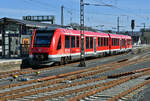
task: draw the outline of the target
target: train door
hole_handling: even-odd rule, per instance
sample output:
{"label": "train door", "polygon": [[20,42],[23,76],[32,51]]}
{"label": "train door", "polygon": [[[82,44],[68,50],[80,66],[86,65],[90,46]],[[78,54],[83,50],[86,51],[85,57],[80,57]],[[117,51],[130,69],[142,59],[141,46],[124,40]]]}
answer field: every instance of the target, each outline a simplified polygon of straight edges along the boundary
{"label": "train door", "polygon": [[127,42],[125,38],[124,42],[125,40],[125,50],[127,47]]}
{"label": "train door", "polygon": [[30,44],[30,36],[26,37],[28,36],[24,37],[26,36],[22,37],[21,51],[21,56],[28,56],[29,52]]}
{"label": "train door", "polygon": [[122,48],[122,39],[120,39],[120,51]]}
{"label": "train door", "polygon": [[96,53],[97,43],[96,45],[97,41],[96,43],[96,37],[94,37],[94,53]]}
{"label": "train door", "polygon": [[64,61],[68,61],[71,57],[70,51],[71,47],[71,39],[70,35],[65,35],[65,56],[66,54],[65,58],[66,60]]}

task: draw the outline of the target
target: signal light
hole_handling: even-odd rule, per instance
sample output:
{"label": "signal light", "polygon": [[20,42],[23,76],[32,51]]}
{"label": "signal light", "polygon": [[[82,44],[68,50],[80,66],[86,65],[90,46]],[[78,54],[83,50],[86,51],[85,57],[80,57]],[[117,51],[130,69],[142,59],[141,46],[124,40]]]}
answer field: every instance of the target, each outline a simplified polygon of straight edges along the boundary
{"label": "signal light", "polygon": [[131,25],[132,31],[134,28],[135,24],[135,20],[131,20]]}

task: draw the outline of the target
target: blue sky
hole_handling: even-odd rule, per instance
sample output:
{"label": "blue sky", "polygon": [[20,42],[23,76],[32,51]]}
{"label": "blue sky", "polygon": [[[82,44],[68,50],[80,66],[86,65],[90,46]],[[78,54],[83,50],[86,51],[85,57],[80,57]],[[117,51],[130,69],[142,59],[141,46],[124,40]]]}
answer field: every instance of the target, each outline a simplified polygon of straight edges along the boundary
{"label": "blue sky", "polygon": [[[143,23],[146,23],[146,27],[150,27],[150,5],[149,7],[150,1],[148,0],[84,0],[84,2],[94,4],[109,4],[114,6],[112,7],[100,6],[98,7],[90,5],[89,6],[85,6],[85,25],[94,27],[100,25],[98,26],[104,25],[104,27],[97,27],[100,29],[115,29],[117,25],[117,18],[119,15],[120,19],[120,27],[121,25],[120,30],[131,30],[130,25],[131,19],[135,19],[136,26],[143,26]],[[79,10],[80,8],[80,0],[1,0],[0,7],[0,18],[4,17],[17,18],[21,19],[23,17],[21,16],[32,15],[55,15],[56,19],[56,24],[60,24],[60,11],[61,5],[64,5],[64,24],[66,25],[70,23],[71,22],[79,23],[81,21],[79,20],[80,14]],[[135,30],[139,30],[140,27],[136,27]]]}

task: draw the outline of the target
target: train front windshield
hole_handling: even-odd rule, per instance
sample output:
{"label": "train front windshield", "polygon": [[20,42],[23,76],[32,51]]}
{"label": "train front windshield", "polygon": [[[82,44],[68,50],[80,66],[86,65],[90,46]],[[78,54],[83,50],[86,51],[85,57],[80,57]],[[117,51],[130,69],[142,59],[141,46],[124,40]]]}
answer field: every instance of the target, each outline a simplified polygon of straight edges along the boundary
{"label": "train front windshield", "polygon": [[42,31],[44,30],[37,30],[36,33],[34,41],[34,47],[49,47],[54,33],[54,31],[51,31],[49,30],[50,31],[46,30]]}

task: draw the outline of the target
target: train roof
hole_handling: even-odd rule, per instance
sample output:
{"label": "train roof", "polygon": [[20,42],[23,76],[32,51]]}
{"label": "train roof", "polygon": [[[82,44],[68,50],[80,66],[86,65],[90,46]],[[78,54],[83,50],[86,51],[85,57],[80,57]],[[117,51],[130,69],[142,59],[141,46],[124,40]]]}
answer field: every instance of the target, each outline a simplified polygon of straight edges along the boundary
{"label": "train roof", "polygon": [[[92,35],[90,36],[95,35],[100,35],[104,37],[109,37],[109,34],[113,39],[113,37],[116,38],[116,37],[121,38],[126,38],[131,39],[131,36],[126,35],[114,34],[101,32],[94,32],[88,31],[84,31],[84,34],[88,36]],[[60,30],[64,31],[66,33],[74,33],[79,35],[80,34],[80,30],[74,30],[70,29],[58,28]]]}
{"label": "train roof", "polygon": [[[91,36],[100,35],[104,37],[109,37],[108,33],[97,32],[85,31],[84,30],[84,35]],[[60,30],[64,32],[65,33],[72,33],[78,35],[80,35],[80,30],[76,30],[68,29],[59,28],[56,30]]]}
{"label": "train roof", "polygon": [[[88,31],[84,31],[84,34],[87,36],[98,36],[99,35],[103,37],[109,37],[110,36],[112,38],[122,38],[131,39],[131,36],[125,35],[114,34],[101,32],[94,32]],[[50,27],[49,28],[45,28],[37,29],[38,30],[55,30],[62,31],[66,34],[69,34],[69,36],[71,32],[73,36],[73,34],[76,35],[80,35],[80,30],[66,29],[62,28]]]}

